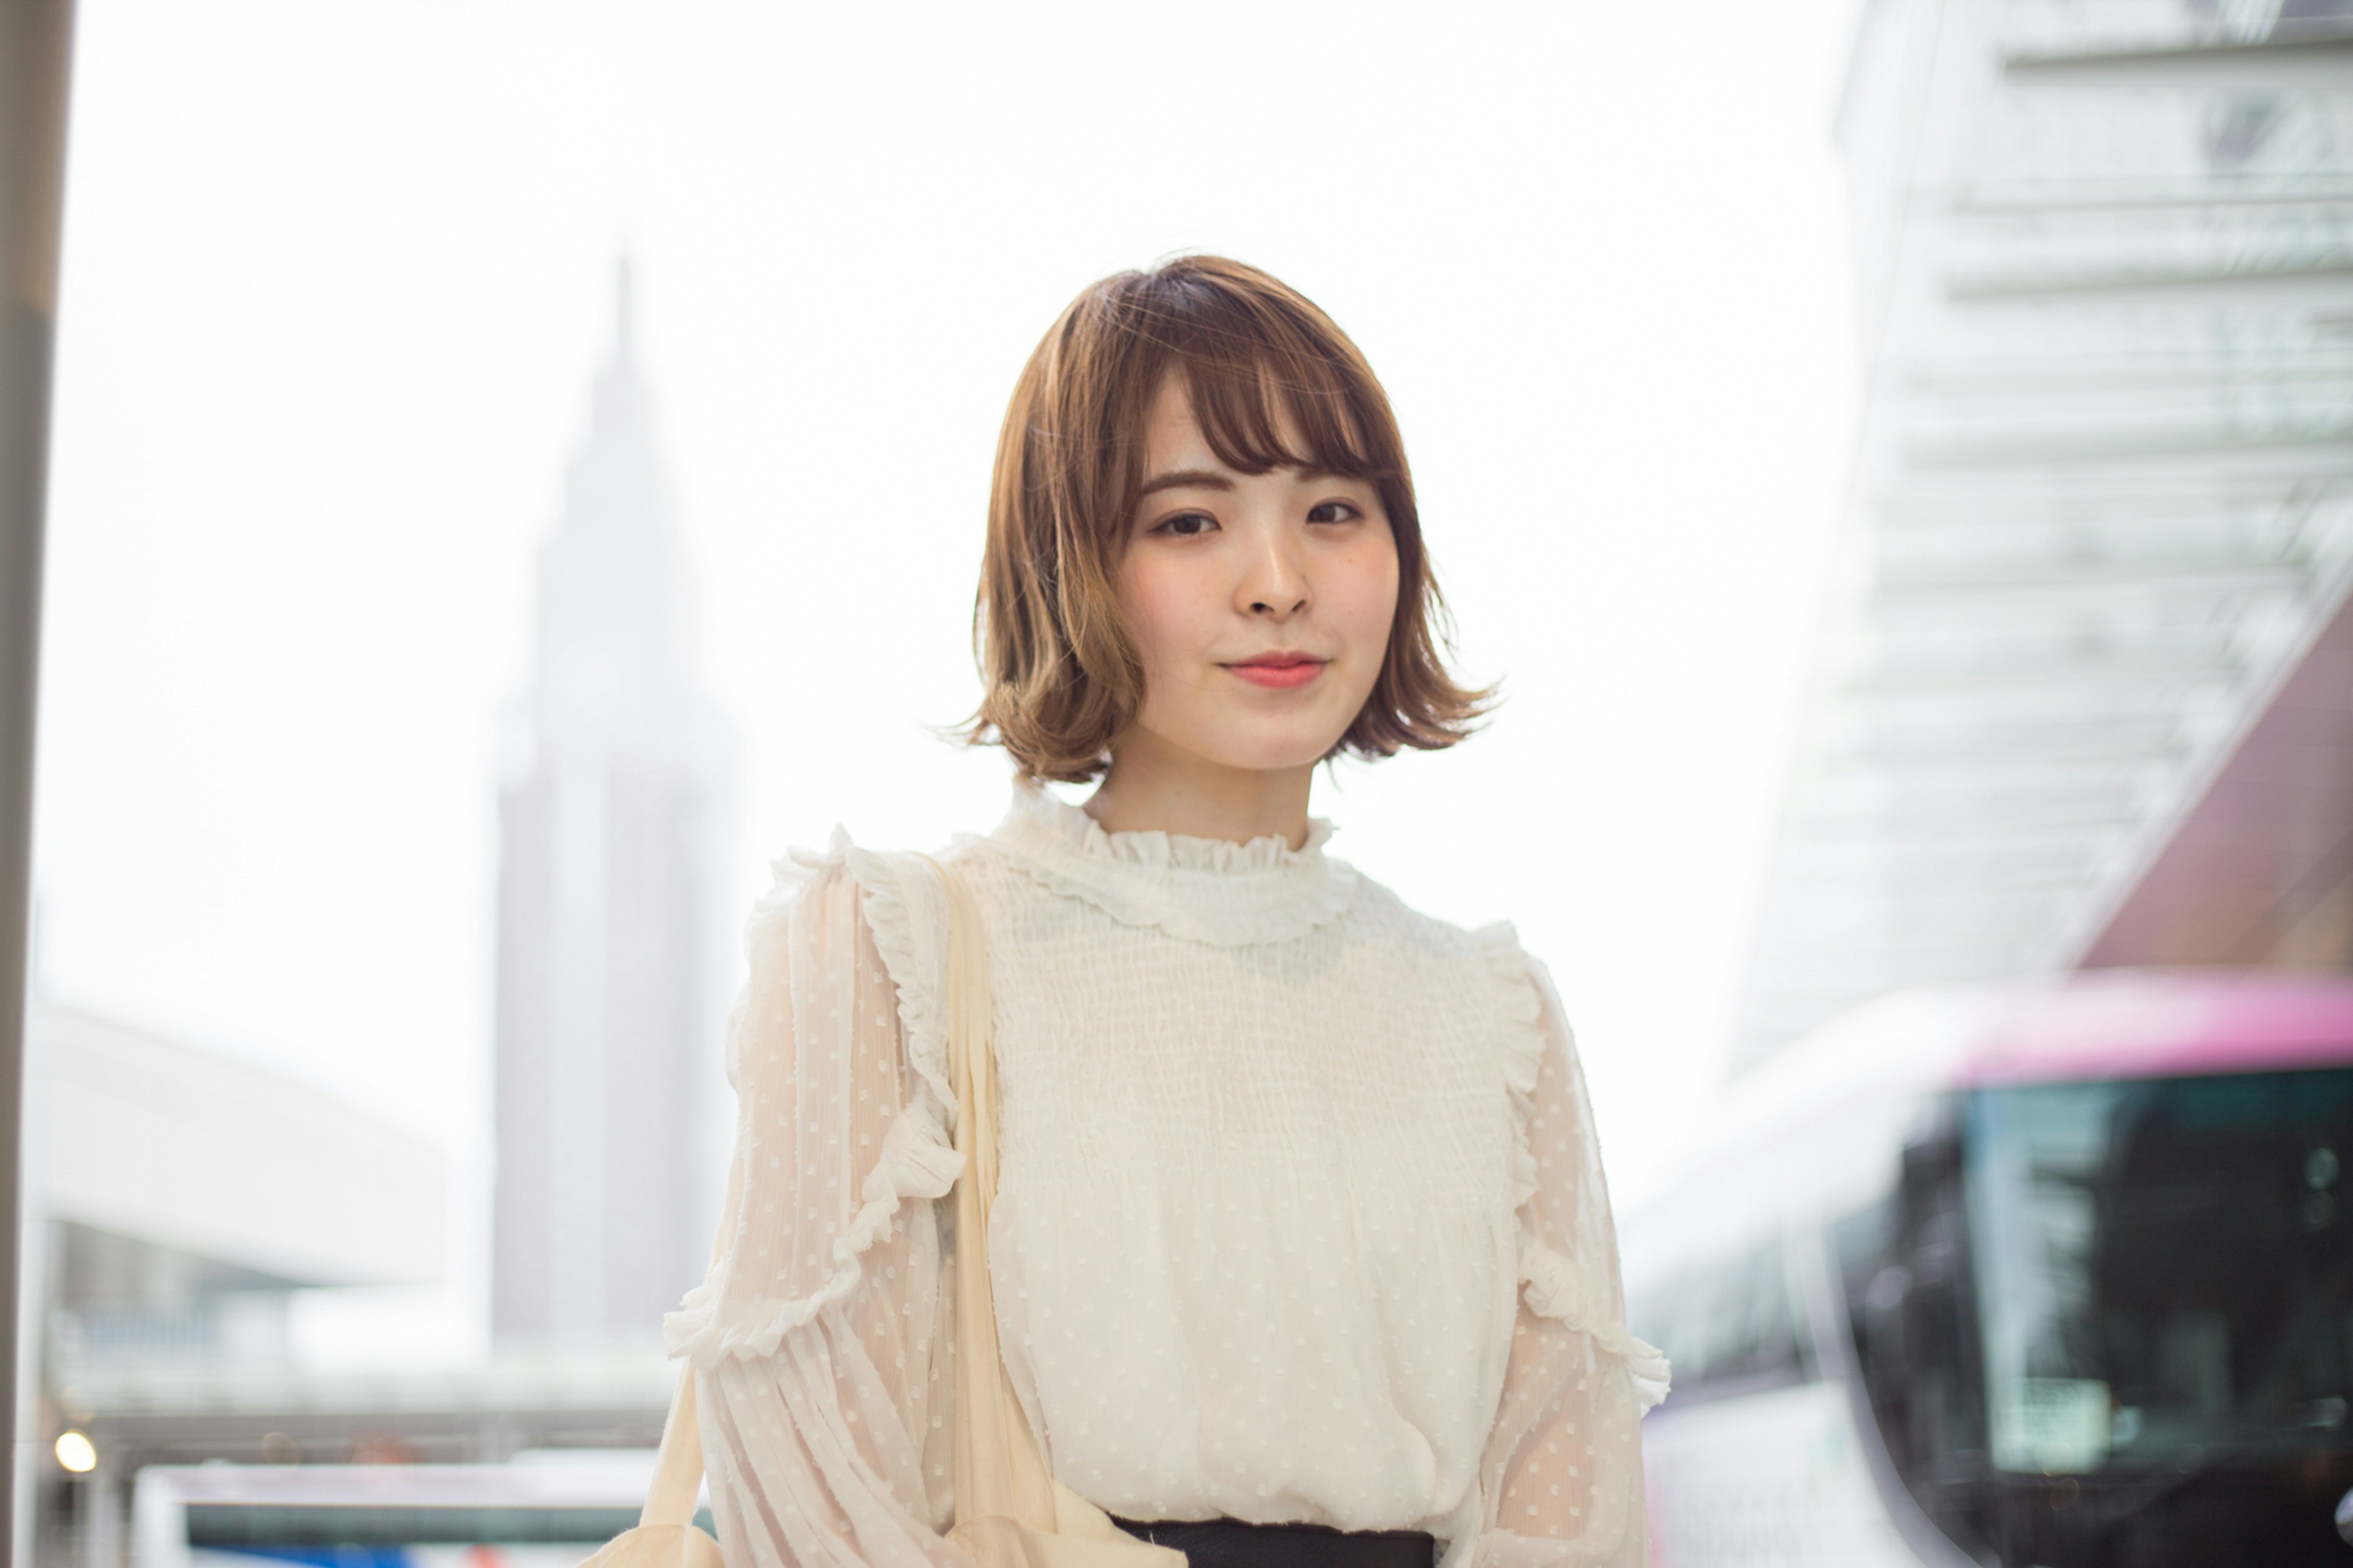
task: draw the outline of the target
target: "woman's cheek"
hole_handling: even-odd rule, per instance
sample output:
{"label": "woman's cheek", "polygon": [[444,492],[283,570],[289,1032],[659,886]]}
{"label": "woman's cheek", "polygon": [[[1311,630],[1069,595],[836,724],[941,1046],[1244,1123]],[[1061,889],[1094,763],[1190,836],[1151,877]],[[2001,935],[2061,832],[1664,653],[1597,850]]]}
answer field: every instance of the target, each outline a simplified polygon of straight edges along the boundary
{"label": "woman's cheek", "polygon": [[1398,595],[1398,565],[1393,550],[1366,550],[1353,564],[1355,568],[1350,584],[1347,622],[1349,635],[1362,651],[1383,652],[1393,624]]}
{"label": "woman's cheek", "polygon": [[1198,616],[1201,587],[1173,562],[1141,563],[1125,574],[1123,595],[1132,635],[1148,675],[1157,671],[1165,679],[1175,677],[1188,665],[1196,644],[1203,641],[1193,623]]}

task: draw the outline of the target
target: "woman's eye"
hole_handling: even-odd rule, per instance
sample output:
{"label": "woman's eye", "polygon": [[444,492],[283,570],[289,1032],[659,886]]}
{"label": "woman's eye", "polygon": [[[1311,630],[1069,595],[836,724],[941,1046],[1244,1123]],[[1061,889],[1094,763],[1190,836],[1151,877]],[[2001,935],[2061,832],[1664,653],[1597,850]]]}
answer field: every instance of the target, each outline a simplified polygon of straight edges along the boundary
{"label": "woman's eye", "polygon": [[1350,521],[1360,514],[1356,507],[1345,501],[1331,500],[1317,505],[1308,511],[1306,521],[1310,523],[1334,523]]}
{"label": "woman's eye", "polygon": [[1193,537],[1210,531],[1217,526],[1215,521],[1203,512],[1180,513],[1163,521],[1155,527],[1153,531],[1183,537]]}

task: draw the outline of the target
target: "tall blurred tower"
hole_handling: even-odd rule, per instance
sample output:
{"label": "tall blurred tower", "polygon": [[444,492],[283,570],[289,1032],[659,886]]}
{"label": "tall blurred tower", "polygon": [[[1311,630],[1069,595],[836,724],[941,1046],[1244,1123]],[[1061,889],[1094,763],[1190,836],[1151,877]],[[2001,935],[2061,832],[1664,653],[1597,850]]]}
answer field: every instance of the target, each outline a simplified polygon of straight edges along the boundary
{"label": "tall blurred tower", "polygon": [[614,348],[595,384],[588,435],[568,468],[561,518],[539,555],[534,685],[511,719],[503,786],[499,918],[493,1328],[499,1340],[576,1345],[647,1340],[700,1272],[709,1244],[707,1153],[717,1132],[707,1113],[718,1069],[714,900],[719,888],[727,795],[727,736],[690,671],[690,583],[653,429],[649,393],[633,357],[631,273],[620,266]]}
{"label": "tall blurred tower", "polygon": [[1840,580],[1769,879],[1739,1030],[1738,1058],[1754,1062],[1835,1013],[1895,987],[2060,971],[2084,962],[2225,762],[2336,615],[2353,582],[2353,0],[1870,0],[1862,13],[1839,130],[1852,174],[1867,392]]}

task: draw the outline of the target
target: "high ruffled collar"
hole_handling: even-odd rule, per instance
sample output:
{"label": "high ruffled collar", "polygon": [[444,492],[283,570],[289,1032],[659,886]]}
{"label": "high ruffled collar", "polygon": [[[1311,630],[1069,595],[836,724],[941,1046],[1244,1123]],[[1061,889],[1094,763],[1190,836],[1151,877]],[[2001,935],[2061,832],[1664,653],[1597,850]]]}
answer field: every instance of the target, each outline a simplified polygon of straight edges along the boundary
{"label": "high ruffled collar", "polygon": [[1012,809],[987,840],[1008,852],[1038,880],[1056,891],[1084,899],[1127,925],[1155,925],[1176,936],[1223,947],[1285,941],[1304,935],[1345,913],[1356,896],[1359,880],[1353,868],[1323,853],[1333,826],[1323,818],[1311,819],[1305,845],[1295,851],[1277,835],[1241,843],[1155,831],[1107,832],[1082,809],[1059,800],[1034,784],[1016,783]]}

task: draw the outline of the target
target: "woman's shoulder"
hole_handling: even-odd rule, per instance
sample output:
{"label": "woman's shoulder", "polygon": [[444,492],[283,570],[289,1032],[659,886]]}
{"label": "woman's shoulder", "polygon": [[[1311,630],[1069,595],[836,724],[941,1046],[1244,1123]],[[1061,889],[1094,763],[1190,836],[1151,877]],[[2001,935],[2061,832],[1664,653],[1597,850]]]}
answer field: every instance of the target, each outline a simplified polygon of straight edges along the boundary
{"label": "woman's shoulder", "polygon": [[1546,1048],[1546,1016],[1548,1009],[1557,1016],[1558,1005],[1545,968],[1523,947],[1514,925],[1504,920],[1469,927],[1430,915],[1409,905],[1388,887],[1371,878],[1362,878],[1356,916],[1389,946],[1405,945],[1442,958],[1468,973],[1472,986],[1489,999],[1492,1034],[1514,1106],[1525,1154],[1525,1121]]}
{"label": "woman's shoulder", "polygon": [[853,908],[891,958],[893,946],[928,945],[923,939],[936,929],[943,941],[947,909],[941,870],[968,858],[971,840],[961,836],[951,847],[927,851],[860,844],[839,823],[820,847],[797,844],[771,860],[772,884],[754,905],[753,921],[804,900],[830,894]]}
{"label": "woman's shoulder", "polygon": [[821,847],[797,843],[770,859],[771,883],[754,901],[751,916],[754,923],[826,892],[856,894],[855,903],[871,922],[878,915],[894,924],[902,922],[912,907],[926,910],[939,902],[937,866],[956,858],[962,846],[933,853],[859,844],[843,826],[837,824]]}
{"label": "woman's shoulder", "polygon": [[1377,930],[1390,940],[1438,954],[1479,959],[1504,971],[1527,970],[1536,962],[1525,950],[1513,921],[1502,919],[1475,925],[1461,924],[1422,911],[1385,883],[1358,870],[1355,872],[1358,885],[1355,917],[1368,930]]}

